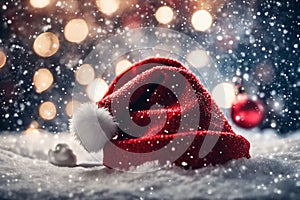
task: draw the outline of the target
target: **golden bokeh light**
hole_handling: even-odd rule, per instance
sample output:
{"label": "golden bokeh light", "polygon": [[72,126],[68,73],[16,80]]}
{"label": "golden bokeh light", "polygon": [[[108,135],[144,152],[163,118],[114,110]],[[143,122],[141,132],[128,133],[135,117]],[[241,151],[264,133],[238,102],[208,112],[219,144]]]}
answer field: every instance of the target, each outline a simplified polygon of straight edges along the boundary
{"label": "golden bokeh light", "polygon": [[42,93],[42,92],[47,90],[48,89],[52,86],[54,80],[53,77],[52,73],[46,68],[42,68],[35,72],[33,79],[34,86],[37,93]]}
{"label": "golden bokeh light", "polygon": [[64,29],[64,35],[66,39],[67,40],[71,42],[78,43],[79,43],[85,40],[89,33],[89,29],[87,24],[85,20],[83,19],[71,19],[66,25]]}
{"label": "golden bokeh light", "polygon": [[120,0],[96,0],[96,4],[100,11],[105,14],[107,15],[111,15],[117,11],[119,9],[120,5]]}
{"label": "golden bokeh light", "polygon": [[29,136],[37,135],[41,134],[40,133],[39,129],[35,128],[29,128],[31,127],[27,128],[25,131],[25,134]]}
{"label": "golden bokeh light", "polygon": [[26,128],[25,134],[28,134],[26,135],[31,134],[39,134],[39,130],[38,129],[39,125],[37,121],[33,120],[35,121],[32,121],[27,129]]}
{"label": "golden bokeh light", "polygon": [[37,8],[43,8],[49,5],[50,4],[50,0],[30,0],[30,3],[32,7]]}
{"label": "golden bokeh light", "polygon": [[99,78],[97,78],[90,83],[86,89],[86,92],[91,101],[96,102],[100,100],[104,96],[108,89],[108,85],[103,79]]}
{"label": "golden bokeh light", "polygon": [[233,84],[224,82],[219,84],[213,89],[212,94],[213,99],[215,100],[219,107],[220,106],[222,108],[231,108],[232,104],[236,98],[235,88]]}
{"label": "golden bokeh light", "polygon": [[208,54],[205,50],[201,49],[200,49],[190,52],[187,56],[187,61],[191,63],[194,67],[198,68],[202,68],[208,66],[210,62],[210,58]]}
{"label": "golden bokeh light", "polygon": [[68,102],[65,109],[66,114],[70,117],[74,116],[73,115],[77,110],[80,106],[81,104],[80,102],[75,100],[72,100]]}
{"label": "golden bokeh light", "polygon": [[36,130],[39,126],[38,122],[35,120],[34,120],[30,123],[29,128],[36,128]]}
{"label": "golden bokeh light", "polygon": [[173,11],[170,7],[166,6],[162,6],[158,8],[155,14],[155,17],[158,22],[162,24],[169,24],[173,19],[174,15]]}
{"label": "golden bokeh light", "polygon": [[82,85],[87,85],[93,81],[95,77],[95,73],[94,69],[91,65],[87,64],[84,64],[82,65],[76,70],[75,75],[77,82]]}
{"label": "golden bokeh light", "polygon": [[197,10],[192,16],[191,23],[195,30],[200,31],[204,31],[208,30],[211,26],[213,21],[213,19],[211,15],[208,11],[204,10]]}
{"label": "golden bokeh light", "polygon": [[4,52],[0,50],[0,68],[4,67],[6,63],[6,58],[7,60],[5,53]]}
{"label": "golden bokeh light", "polygon": [[117,76],[121,74],[125,71],[130,67],[131,67],[132,63],[128,60],[126,59],[122,59],[124,60],[119,61],[116,65],[115,71]]}
{"label": "golden bokeh light", "polygon": [[39,108],[39,113],[40,117],[44,119],[45,120],[53,120],[51,119],[55,118],[56,114],[57,110],[56,112],[56,107],[52,102],[48,101],[43,103],[42,103]]}
{"label": "golden bokeh light", "polygon": [[49,32],[47,32],[40,34],[35,40],[33,46],[35,53],[42,57],[49,57],[53,55],[58,51],[59,47],[60,46],[58,37],[53,33]]}

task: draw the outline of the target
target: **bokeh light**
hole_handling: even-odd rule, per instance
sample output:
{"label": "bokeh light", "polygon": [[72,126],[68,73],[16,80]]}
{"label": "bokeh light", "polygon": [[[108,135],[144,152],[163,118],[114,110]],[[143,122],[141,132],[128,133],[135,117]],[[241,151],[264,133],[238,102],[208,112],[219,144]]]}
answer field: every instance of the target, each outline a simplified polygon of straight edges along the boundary
{"label": "bokeh light", "polygon": [[66,25],[64,31],[64,35],[66,39],[67,40],[71,42],[78,43],[83,42],[81,41],[85,40],[89,33],[89,29],[87,24],[85,20],[83,19],[71,19]]}
{"label": "bokeh light", "polygon": [[101,99],[107,91],[108,89],[108,85],[103,79],[99,78],[97,78],[90,83],[86,89],[86,92],[91,101],[96,102],[100,100],[102,100]]}
{"label": "bokeh light", "polygon": [[58,51],[59,47],[60,46],[58,37],[53,33],[49,32],[47,32],[40,34],[35,40],[33,46],[35,53],[42,57],[49,57],[53,55]]}
{"label": "bokeh light", "polygon": [[32,7],[37,8],[43,8],[49,5],[50,4],[50,0],[30,0],[30,3]]}
{"label": "bokeh light", "polygon": [[37,93],[43,93],[41,92],[45,91],[51,87],[53,83],[54,79],[52,73],[46,68],[42,68],[35,72],[33,79],[34,86]]}
{"label": "bokeh light", "polygon": [[26,135],[31,134],[38,134],[40,133],[38,129],[39,125],[37,121],[35,121],[35,120],[31,122],[29,126],[26,130],[25,133]]}
{"label": "bokeh light", "polygon": [[82,65],[76,70],[75,75],[77,82],[82,85],[87,85],[93,81],[95,77],[95,73],[94,69],[91,65],[87,64],[84,64]]}
{"label": "bokeh light", "polygon": [[40,133],[39,129],[34,128],[30,128],[30,127],[26,129],[24,133],[29,136],[34,136],[32,135],[38,136]]}
{"label": "bokeh light", "polygon": [[114,13],[119,9],[120,5],[120,1],[118,0],[96,0],[96,4],[100,11],[105,14],[108,15],[112,15]]}
{"label": "bokeh light", "polygon": [[117,76],[121,74],[125,71],[130,67],[131,67],[132,63],[128,60],[126,59],[122,59],[124,60],[119,61],[116,65],[115,71]]}
{"label": "bokeh light", "polygon": [[213,19],[211,15],[208,11],[204,10],[197,10],[192,16],[191,23],[195,30],[200,31],[204,31],[208,30],[211,26],[213,21]]}
{"label": "bokeh light", "polygon": [[82,104],[78,101],[74,100],[70,100],[67,104],[65,110],[66,114],[70,117],[74,116],[73,115],[80,106]]}
{"label": "bokeh light", "polygon": [[56,107],[53,102],[48,101],[43,103],[42,103],[39,108],[39,114],[42,119],[47,120],[51,120],[55,118],[57,110],[56,111]]}
{"label": "bokeh light", "polygon": [[210,62],[210,58],[208,54],[205,50],[201,49],[200,49],[190,52],[187,56],[187,61],[191,63],[194,67],[198,68],[202,68],[208,66]]}
{"label": "bokeh light", "polygon": [[169,24],[172,20],[174,16],[173,10],[170,7],[166,6],[162,6],[158,8],[155,14],[155,17],[158,22],[162,24]]}
{"label": "bokeh light", "polygon": [[5,53],[4,52],[0,50],[0,68],[4,67],[6,63],[6,58],[7,60]]}
{"label": "bokeh light", "polygon": [[213,89],[212,94],[213,99],[215,100],[219,107],[220,106],[222,108],[230,108],[235,100],[236,99],[235,88],[233,84],[224,82],[219,84]]}
{"label": "bokeh light", "polygon": [[35,120],[34,120],[30,123],[29,128],[33,128],[37,129],[39,126],[38,122]]}

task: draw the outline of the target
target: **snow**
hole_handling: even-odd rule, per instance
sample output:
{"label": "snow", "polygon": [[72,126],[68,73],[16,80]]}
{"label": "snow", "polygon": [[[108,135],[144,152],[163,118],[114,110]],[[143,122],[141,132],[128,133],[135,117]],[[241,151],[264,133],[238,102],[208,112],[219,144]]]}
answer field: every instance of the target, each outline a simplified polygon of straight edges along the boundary
{"label": "snow", "polygon": [[[170,167],[157,171],[142,174],[137,171],[123,172],[108,169],[102,166],[91,168],[68,168],[53,166],[47,160],[48,149],[53,149],[57,143],[67,143],[78,157],[78,162],[83,163],[95,162],[101,159],[101,154],[92,155],[84,151],[82,147],[75,143],[70,133],[62,133],[54,135],[50,133],[39,131],[34,131],[30,133],[4,132],[0,133],[0,197],[6,199],[128,199],[181,199],[204,198],[214,199],[257,198],[271,198],[294,199],[300,195],[300,134],[296,133],[285,137],[278,136],[271,132],[258,133],[252,132],[243,135],[251,141],[251,159],[242,159],[230,162],[224,165],[216,166],[211,166],[197,170],[185,170],[175,167]],[[151,168],[151,164],[143,166]]]}

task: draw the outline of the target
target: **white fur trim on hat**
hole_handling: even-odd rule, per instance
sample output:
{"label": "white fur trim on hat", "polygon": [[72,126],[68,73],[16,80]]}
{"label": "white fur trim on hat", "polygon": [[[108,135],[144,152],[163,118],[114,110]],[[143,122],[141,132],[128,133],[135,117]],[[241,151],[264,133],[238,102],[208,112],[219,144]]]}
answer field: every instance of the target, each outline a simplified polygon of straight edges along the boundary
{"label": "white fur trim on hat", "polygon": [[87,151],[92,152],[97,152],[101,150],[104,146],[106,142],[107,142],[113,137],[116,132],[117,128],[117,123],[115,122],[113,117],[108,110],[104,108],[100,108],[95,104],[90,103],[86,103],[81,105],[70,121],[70,129],[71,133],[73,133],[75,137]]}

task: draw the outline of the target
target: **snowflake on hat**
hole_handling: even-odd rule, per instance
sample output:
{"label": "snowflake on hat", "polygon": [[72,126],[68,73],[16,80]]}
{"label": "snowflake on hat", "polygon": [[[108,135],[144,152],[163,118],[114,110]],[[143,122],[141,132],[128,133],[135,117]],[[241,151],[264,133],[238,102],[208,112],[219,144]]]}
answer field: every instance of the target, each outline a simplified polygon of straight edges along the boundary
{"label": "snowflake on hat", "polygon": [[103,163],[106,167],[126,170],[133,166],[138,166],[150,161],[157,161],[163,165],[170,162],[178,166],[188,169],[193,169],[210,165],[221,164],[233,159],[250,158],[249,150],[251,145],[245,138],[235,133],[225,117],[198,78],[187,68],[177,61],[165,58],[150,58],[135,64],[114,79],[110,85],[108,91],[100,101],[95,104],[83,104],[73,116],[70,129],[86,150],[90,152],[96,152],[102,149],[104,154]]}

